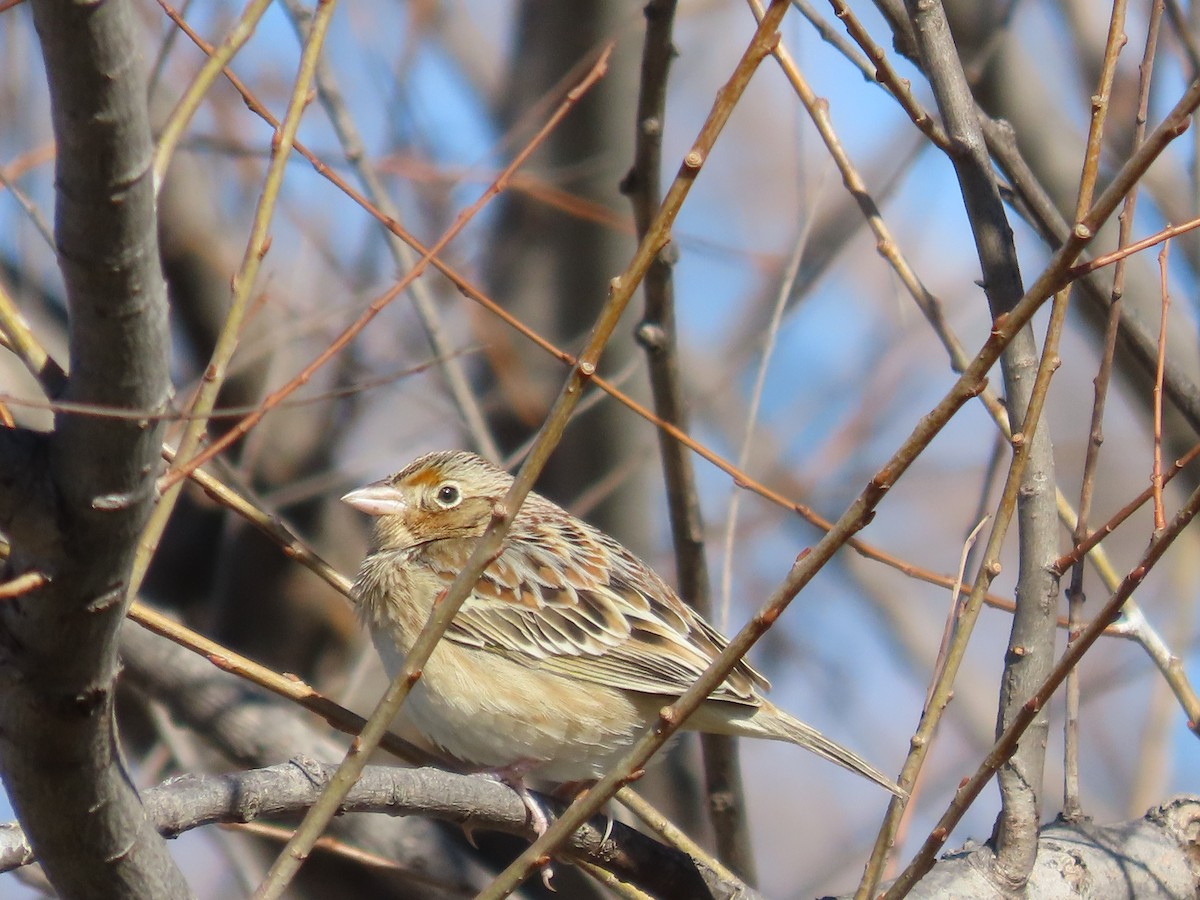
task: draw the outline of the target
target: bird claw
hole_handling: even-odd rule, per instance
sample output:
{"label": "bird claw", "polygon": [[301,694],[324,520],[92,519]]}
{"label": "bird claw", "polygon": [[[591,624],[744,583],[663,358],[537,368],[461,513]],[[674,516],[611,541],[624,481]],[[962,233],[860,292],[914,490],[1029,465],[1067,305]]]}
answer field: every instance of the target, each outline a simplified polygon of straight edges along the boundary
{"label": "bird claw", "polygon": [[462,822],[461,827],[465,838],[474,849],[479,850],[480,848],[475,838],[475,828],[468,819],[467,821]]}
{"label": "bird claw", "polygon": [[606,823],[604,833],[601,839],[602,844],[608,841],[612,833],[614,825],[614,819],[610,816],[606,816]]}

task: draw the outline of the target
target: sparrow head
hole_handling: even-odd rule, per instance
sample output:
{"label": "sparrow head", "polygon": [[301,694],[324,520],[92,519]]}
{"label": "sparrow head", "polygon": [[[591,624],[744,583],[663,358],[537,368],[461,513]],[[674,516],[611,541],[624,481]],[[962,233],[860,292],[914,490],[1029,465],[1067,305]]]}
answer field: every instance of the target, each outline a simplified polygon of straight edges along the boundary
{"label": "sparrow head", "polygon": [[399,550],[436,540],[482,535],[489,524],[495,504],[504,498],[513,480],[507,473],[478,456],[464,451],[439,451],[422,456],[394,475],[346,494],[341,500],[377,519],[372,542],[374,550]]}

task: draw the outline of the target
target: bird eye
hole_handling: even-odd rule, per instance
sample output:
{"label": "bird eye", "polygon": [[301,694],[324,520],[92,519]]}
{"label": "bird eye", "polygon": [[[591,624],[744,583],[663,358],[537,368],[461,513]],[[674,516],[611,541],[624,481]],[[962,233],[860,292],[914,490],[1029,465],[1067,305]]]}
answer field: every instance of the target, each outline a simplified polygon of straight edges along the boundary
{"label": "bird eye", "polygon": [[457,505],[461,500],[461,493],[457,485],[450,483],[446,483],[439,487],[435,496],[437,503],[444,508],[450,508]]}

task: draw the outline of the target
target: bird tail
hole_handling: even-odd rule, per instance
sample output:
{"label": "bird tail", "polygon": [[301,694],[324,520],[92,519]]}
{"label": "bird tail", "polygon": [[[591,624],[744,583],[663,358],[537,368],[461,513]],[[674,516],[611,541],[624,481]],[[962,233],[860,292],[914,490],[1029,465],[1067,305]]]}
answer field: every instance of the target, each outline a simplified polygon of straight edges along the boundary
{"label": "bird tail", "polygon": [[[857,754],[829,739],[815,729],[776,707],[764,699],[759,707],[754,708],[746,707],[746,717],[722,716],[724,727],[712,727],[716,722],[705,721],[699,730],[784,741],[800,746],[817,755],[875,783],[901,798],[907,798],[908,794],[893,781]],[[704,706],[696,712],[703,713]]]}

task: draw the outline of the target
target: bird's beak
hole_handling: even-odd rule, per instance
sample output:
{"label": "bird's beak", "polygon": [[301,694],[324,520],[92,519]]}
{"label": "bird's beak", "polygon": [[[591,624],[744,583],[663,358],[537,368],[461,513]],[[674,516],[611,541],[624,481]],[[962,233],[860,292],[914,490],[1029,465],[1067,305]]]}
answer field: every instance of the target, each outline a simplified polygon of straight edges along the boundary
{"label": "bird's beak", "polygon": [[385,481],[380,481],[355,490],[345,495],[341,499],[354,508],[369,515],[376,516],[402,514],[408,507],[402,494]]}

